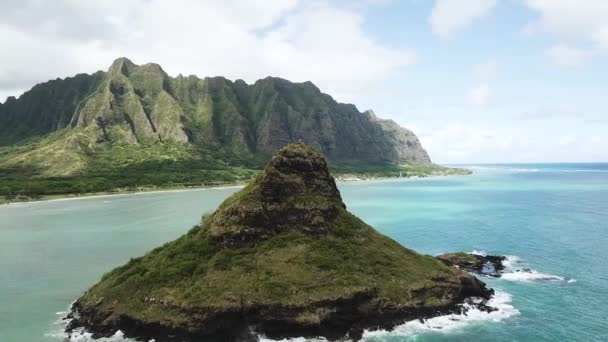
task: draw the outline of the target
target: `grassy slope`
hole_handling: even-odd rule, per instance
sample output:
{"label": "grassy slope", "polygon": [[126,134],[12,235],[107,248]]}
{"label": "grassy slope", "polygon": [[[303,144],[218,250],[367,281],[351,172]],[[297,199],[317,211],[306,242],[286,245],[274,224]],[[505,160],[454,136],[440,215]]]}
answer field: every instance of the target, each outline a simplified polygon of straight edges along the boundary
{"label": "grassy slope", "polygon": [[29,142],[0,150],[0,196],[8,200],[20,200],[34,199],[44,196],[62,194],[77,194],[179,187],[214,185],[248,180],[256,174],[258,168],[254,161],[242,161],[230,154],[221,151],[197,150],[191,145],[176,142],[154,143],[143,145],[120,143],[111,143],[97,144],[91,139],[92,134],[83,129],[69,131],[63,130],[46,137],[29,141]]}
{"label": "grassy slope", "polygon": [[[259,303],[269,304],[300,305],[326,299],[347,298],[358,292],[373,289],[378,290],[378,301],[387,301],[413,307],[441,305],[445,300],[442,285],[455,286],[437,279],[453,277],[453,271],[431,256],[420,255],[383,236],[344,209],[330,226],[328,235],[320,238],[289,230],[263,242],[254,248],[219,249],[210,244],[204,223],[180,238],[154,250],[145,256],[135,259],[103,276],[102,281],[89,290],[82,299],[85,305],[96,305],[102,310],[111,308],[114,315],[127,314],[145,321],[159,321],[173,324],[187,322],[191,318],[178,313],[179,309],[199,307],[226,308]],[[164,304],[150,306],[150,298]],[[305,319],[318,319],[311,312]]]}

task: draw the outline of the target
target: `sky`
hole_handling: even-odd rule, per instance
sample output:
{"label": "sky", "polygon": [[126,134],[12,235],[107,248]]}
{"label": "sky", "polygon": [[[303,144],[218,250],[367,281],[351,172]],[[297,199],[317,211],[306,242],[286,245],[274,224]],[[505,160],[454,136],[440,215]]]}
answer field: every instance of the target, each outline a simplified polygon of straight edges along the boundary
{"label": "sky", "polygon": [[311,81],[338,101],[353,103],[361,110],[372,109],[379,117],[391,119],[415,132],[435,162],[443,164],[517,162],[581,162],[608,161],[608,0],[216,0],[54,0],[0,0],[0,103],[8,96],[18,96],[36,84],[47,80],[107,69],[115,58],[125,56],[139,64],[157,62],[171,75],[223,76],[250,82],[268,76],[278,76],[294,81]]}

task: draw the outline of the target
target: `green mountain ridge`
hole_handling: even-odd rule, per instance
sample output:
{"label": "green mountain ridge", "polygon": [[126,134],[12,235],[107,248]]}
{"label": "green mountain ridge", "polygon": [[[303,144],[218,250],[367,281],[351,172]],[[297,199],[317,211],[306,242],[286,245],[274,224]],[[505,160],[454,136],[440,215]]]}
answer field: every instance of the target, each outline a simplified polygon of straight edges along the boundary
{"label": "green mountain ridge", "polygon": [[436,174],[462,174],[463,170],[448,169],[434,165],[414,133],[389,120],[379,119],[372,111],[360,112],[354,105],[338,103],[330,96],[323,93],[311,82],[295,83],[276,77],[268,77],[249,84],[241,80],[231,81],[222,77],[170,76],[156,63],[137,65],[126,58],[119,58],[105,71],[54,80],[39,84],[18,98],[10,97],[0,107],[0,200],[26,200],[48,195],[118,191],[135,191],[163,187],[197,186],[230,183],[249,180],[282,147],[289,143],[300,142],[310,144],[327,156],[333,170],[345,174],[365,174],[369,176],[424,176]]}
{"label": "green mountain ridge", "polygon": [[376,118],[372,112],[360,113],[354,105],[338,103],[310,82],[294,83],[276,77],[267,77],[249,85],[241,80],[231,81],[219,76],[201,79],[195,76],[169,77],[158,64],[137,65],[126,58],[118,58],[106,72],[98,72],[92,75],[81,74],[71,78],[39,84],[18,99],[10,98],[0,106],[0,144],[9,145],[29,138],[51,133],[63,129],[91,129],[90,134],[94,134],[97,142],[150,144],[160,142],[186,143],[213,149],[220,149],[243,157],[270,156],[287,143],[301,141],[317,147],[333,161],[394,162],[430,163],[430,159],[413,133],[392,122]]}

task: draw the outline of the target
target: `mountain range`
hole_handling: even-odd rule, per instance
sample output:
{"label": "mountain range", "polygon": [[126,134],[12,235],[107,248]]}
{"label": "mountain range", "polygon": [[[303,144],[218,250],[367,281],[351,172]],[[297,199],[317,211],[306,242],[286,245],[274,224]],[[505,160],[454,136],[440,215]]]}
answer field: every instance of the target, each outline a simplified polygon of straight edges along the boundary
{"label": "mountain range", "polygon": [[[378,170],[385,166],[406,165],[432,167],[429,156],[413,132],[400,126],[393,121],[380,119],[371,111],[360,112],[353,104],[339,103],[310,82],[295,83],[277,77],[268,77],[249,84],[242,80],[231,81],[223,77],[170,76],[156,63],[137,65],[126,58],[117,58],[106,71],[53,80],[36,85],[18,98],[10,97],[0,105],[0,167],[6,180],[52,178],[80,178],[81,183],[90,183],[91,177],[98,176],[98,185],[81,189],[56,189],[51,192],[73,192],[107,190],[111,188],[172,183],[187,185],[202,184],[205,180],[228,181],[253,176],[244,170],[259,170],[271,156],[287,143],[300,142],[310,144],[327,156],[333,168],[359,171],[365,169]],[[22,182],[8,184],[0,179],[0,186],[13,193],[24,187]],[[168,173],[172,175],[161,180],[160,175]]]}
{"label": "mountain range", "polygon": [[168,141],[207,146],[246,156],[261,154],[270,155],[289,142],[300,141],[316,146],[332,160],[381,161],[428,163],[430,159],[413,132],[400,127],[393,121],[378,119],[372,111],[359,112],[354,105],[338,103],[330,96],[323,93],[311,82],[293,83],[280,78],[268,77],[249,85],[241,80],[232,81],[219,77],[201,79],[195,76],[183,76],[171,77],[157,64],[136,65],[127,58],[120,58],[114,61],[107,72],[100,71],[93,74],[80,74],[70,78],[53,80],[36,86],[18,98],[10,97],[0,108],[0,143],[4,145],[15,143],[27,138],[48,134],[63,129],[86,129],[96,136],[96,143],[119,142],[146,144]]}

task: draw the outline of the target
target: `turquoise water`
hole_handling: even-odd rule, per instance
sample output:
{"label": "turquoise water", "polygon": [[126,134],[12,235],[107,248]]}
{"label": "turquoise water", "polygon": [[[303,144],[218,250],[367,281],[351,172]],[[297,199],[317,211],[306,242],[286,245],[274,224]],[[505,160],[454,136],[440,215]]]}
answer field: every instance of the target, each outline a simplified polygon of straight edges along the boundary
{"label": "turquoise water", "polygon": [[[503,279],[483,279],[500,292],[497,303],[501,310],[492,316],[473,313],[467,318],[444,318],[425,323],[408,323],[391,333],[367,334],[369,341],[608,341],[608,164],[552,164],[548,165],[493,165],[471,166],[475,172],[472,176],[342,183],[340,188],[349,209],[375,227],[408,247],[430,254],[463,250],[510,255],[512,269],[531,268],[531,274],[510,273]],[[128,195],[0,206],[0,342],[62,341],[56,321],[81,292],[100,278],[103,273],[135,256],[182,234],[198,221],[202,213],[213,209],[236,188]]]}

